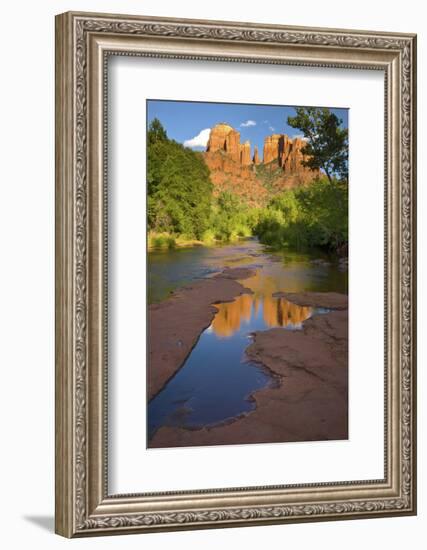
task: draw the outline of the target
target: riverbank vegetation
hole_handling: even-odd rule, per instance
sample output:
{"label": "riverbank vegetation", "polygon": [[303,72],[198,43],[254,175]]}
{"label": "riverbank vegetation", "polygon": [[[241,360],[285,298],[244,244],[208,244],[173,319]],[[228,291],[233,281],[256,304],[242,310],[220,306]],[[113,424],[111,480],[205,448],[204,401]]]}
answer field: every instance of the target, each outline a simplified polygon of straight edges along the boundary
{"label": "riverbank vegetation", "polygon": [[160,234],[183,235],[193,238],[199,239],[205,230],[209,229],[209,219],[211,207],[212,186],[209,176],[209,171],[201,155],[168,138],[164,129],[156,118],[151,124],[148,133],[147,174],[148,225],[149,231]]}
{"label": "riverbank vegetation", "polygon": [[298,248],[319,247],[343,253],[347,251],[348,237],[348,130],[341,127],[341,122],[329,109],[297,108],[295,117],[288,117],[288,123],[302,132],[306,141],[303,154],[307,155],[305,165],[314,170],[320,169],[321,176],[308,185],[272,194],[266,206],[258,208],[250,207],[232,192],[227,191],[214,196],[210,175],[202,155],[168,138],[165,130],[157,118],[152,121],[148,130],[147,176],[148,198],[148,248],[164,249],[201,244],[210,245],[220,242],[232,242],[240,238],[255,235],[265,244],[278,248],[289,246]]}
{"label": "riverbank vegetation", "polygon": [[262,243],[278,248],[289,246],[298,248],[317,247],[325,248],[335,251],[345,251],[348,243],[348,187],[346,183],[335,179],[320,178],[308,186],[286,191],[280,195],[272,199],[268,206],[260,211],[259,220],[254,230]]}
{"label": "riverbank vegetation", "polygon": [[348,129],[341,127],[341,120],[327,108],[296,108],[296,116],[287,118],[289,125],[302,131],[306,144],[302,151],[306,158],[301,163],[312,170],[319,170],[322,175],[309,185],[286,191],[271,200],[266,209],[261,212],[255,232],[263,243],[279,248],[287,245],[297,247],[321,247],[346,254],[348,246]]}
{"label": "riverbank vegetation", "polygon": [[258,220],[256,209],[251,209],[236,196],[229,192],[224,192],[214,197],[208,169],[201,154],[183,146],[175,141],[168,139],[166,132],[158,120],[154,119],[150,125],[148,132],[147,176],[148,198],[148,248],[170,248],[195,244],[212,244],[219,241],[229,242],[252,234]]}

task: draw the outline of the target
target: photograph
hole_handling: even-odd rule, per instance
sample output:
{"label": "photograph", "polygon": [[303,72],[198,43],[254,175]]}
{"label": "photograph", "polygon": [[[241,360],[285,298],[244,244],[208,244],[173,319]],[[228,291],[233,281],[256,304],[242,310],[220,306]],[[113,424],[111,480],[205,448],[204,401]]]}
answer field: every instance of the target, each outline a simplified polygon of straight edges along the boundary
{"label": "photograph", "polygon": [[147,448],[158,448],[342,440],[348,440],[348,269],[349,237],[348,224],[349,178],[349,109],[326,106],[299,106],[146,99],[147,262]]}
{"label": "photograph", "polygon": [[[358,9],[341,14],[309,0],[309,9],[298,9],[298,17],[262,10],[242,21],[242,6],[226,5],[230,20],[222,20],[218,5],[170,6],[159,13],[119,13],[68,11],[55,15],[55,72],[47,76],[55,88],[55,113],[49,93],[41,99],[55,116],[54,154],[55,204],[54,413],[55,464],[48,467],[55,485],[54,530],[65,538],[108,536],[200,530],[285,525],[300,547],[299,524],[314,534],[320,526],[330,547],[339,548],[328,534],[345,524],[349,541],[361,543],[349,520],[400,517],[399,522],[413,521],[410,534],[421,533],[422,524],[416,523],[417,503],[417,154],[417,33],[421,21],[383,5],[369,9],[372,26],[357,30]],[[33,212],[39,223],[47,223],[35,201],[22,201],[21,186],[12,185],[18,174],[38,200],[43,200],[33,169],[47,160],[39,148],[50,140],[32,139],[28,162],[14,162],[8,190],[17,193],[21,210]],[[406,532],[390,521],[388,542],[403,544]],[[21,258],[21,272],[25,274],[39,246]],[[26,242],[34,233],[22,230],[22,216],[12,216]],[[218,541],[207,535],[197,543],[218,548]],[[384,533],[373,522],[366,541]],[[19,329],[31,310],[27,308],[16,317]],[[266,530],[255,546],[269,543]],[[15,310],[20,294],[10,293]],[[25,348],[17,340],[13,354]],[[40,380],[44,392],[53,389]]]}

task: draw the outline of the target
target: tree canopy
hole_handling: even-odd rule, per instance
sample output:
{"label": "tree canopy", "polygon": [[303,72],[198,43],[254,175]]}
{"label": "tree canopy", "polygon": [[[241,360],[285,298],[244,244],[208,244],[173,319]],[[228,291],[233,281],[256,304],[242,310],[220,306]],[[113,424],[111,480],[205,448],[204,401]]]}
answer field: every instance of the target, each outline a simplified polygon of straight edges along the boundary
{"label": "tree canopy", "polygon": [[313,169],[322,169],[330,182],[334,177],[348,181],[348,129],[341,126],[342,122],[338,117],[327,108],[299,107],[296,110],[296,115],[287,119],[289,125],[302,131],[307,143],[302,150],[303,154],[309,157],[303,161],[303,165]]}
{"label": "tree canopy", "polygon": [[148,137],[148,141],[149,145],[154,143],[158,141],[163,141],[163,142],[167,141],[167,134],[158,118],[154,118],[149,126]]}
{"label": "tree canopy", "polygon": [[208,227],[211,206],[212,188],[208,168],[199,154],[168,138],[166,132],[158,119],[154,119],[151,123],[148,130],[147,179],[148,195],[148,229],[158,232],[168,232],[187,235],[188,237],[199,238]]}
{"label": "tree canopy", "polygon": [[311,185],[293,190],[287,190],[281,195],[273,199],[266,208],[262,210],[255,231],[262,242],[278,248],[290,245],[298,248],[313,247],[322,247],[332,250],[345,250],[348,239],[348,185],[343,181],[323,179],[315,180]]}
{"label": "tree canopy", "polygon": [[307,108],[298,108],[295,117],[289,117],[288,122],[302,131],[308,142],[302,152],[310,157],[304,162],[311,168],[324,170],[325,176],[316,177],[310,184],[272,194],[269,203],[263,208],[251,208],[243,199],[231,191],[223,191],[214,195],[209,170],[202,155],[168,138],[167,133],[158,119],[154,119],[149,126],[147,140],[147,181],[149,238],[154,248],[172,247],[181,241],[187,242],[195,239],[209,244],[218,241],[232,241],[240,237],[255,234],[266,244],[281,248],[285,246],[306,247],[322,247],[334,250],[346,250],[348,239],[348,134],[337,117],[327,109]]}

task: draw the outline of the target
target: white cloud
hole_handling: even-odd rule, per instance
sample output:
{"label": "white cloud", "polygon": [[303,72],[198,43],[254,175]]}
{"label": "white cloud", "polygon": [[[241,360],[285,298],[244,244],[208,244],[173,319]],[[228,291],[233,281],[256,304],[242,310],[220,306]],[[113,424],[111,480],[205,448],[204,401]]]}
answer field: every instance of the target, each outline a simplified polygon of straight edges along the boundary
{"label": "white cloud", "polygon": [[240,124],[240,127],[245,127],[256,126],[256,122],[253,120],[247,120],[247,121]]}
{"label": "white cloud", "polygon": [[184,141],[184,146],[187,147],[193,148],[200,147],[206,147],[209,137],[211,129],[210,128],[206,128],[206,129],[201,130],[199,134],[192,138],[188,140]]}
{"label": "white cloud", "polygon": [[304,141],[308,141],[308,137],[307,139],[303,134],[297,134],[292,136],[292,139],[294,139],[298,138]]}
{"label": "white cloud", "polygon": [[269,130],[273,132],[275,131],[275,128],[271,126],[269,126]]}

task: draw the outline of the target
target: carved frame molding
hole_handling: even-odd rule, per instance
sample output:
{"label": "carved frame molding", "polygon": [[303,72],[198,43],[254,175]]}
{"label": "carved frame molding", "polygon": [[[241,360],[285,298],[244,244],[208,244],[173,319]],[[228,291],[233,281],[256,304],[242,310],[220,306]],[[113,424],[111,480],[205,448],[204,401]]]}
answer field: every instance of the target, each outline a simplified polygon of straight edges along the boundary
{"label": "carved frame molding", "polygon": [[[415,343],[415,165],[416,39],[415,35],[273,26],[241,23],[183,20],[70,12],[56,17],[56,420],[56,532],[67,537],[151,531],[414,514],[416,508]],[[106,161],[106,60],[109,55],[132,55],[252,63],[276,63],[326,67],[366,68],[385,71],[386,259],[386,352],[385,479],[359,482],[306,484],[296,486],[256,487],[131,495],[108,495],[107,481],[106,322],[105,247]]]}

